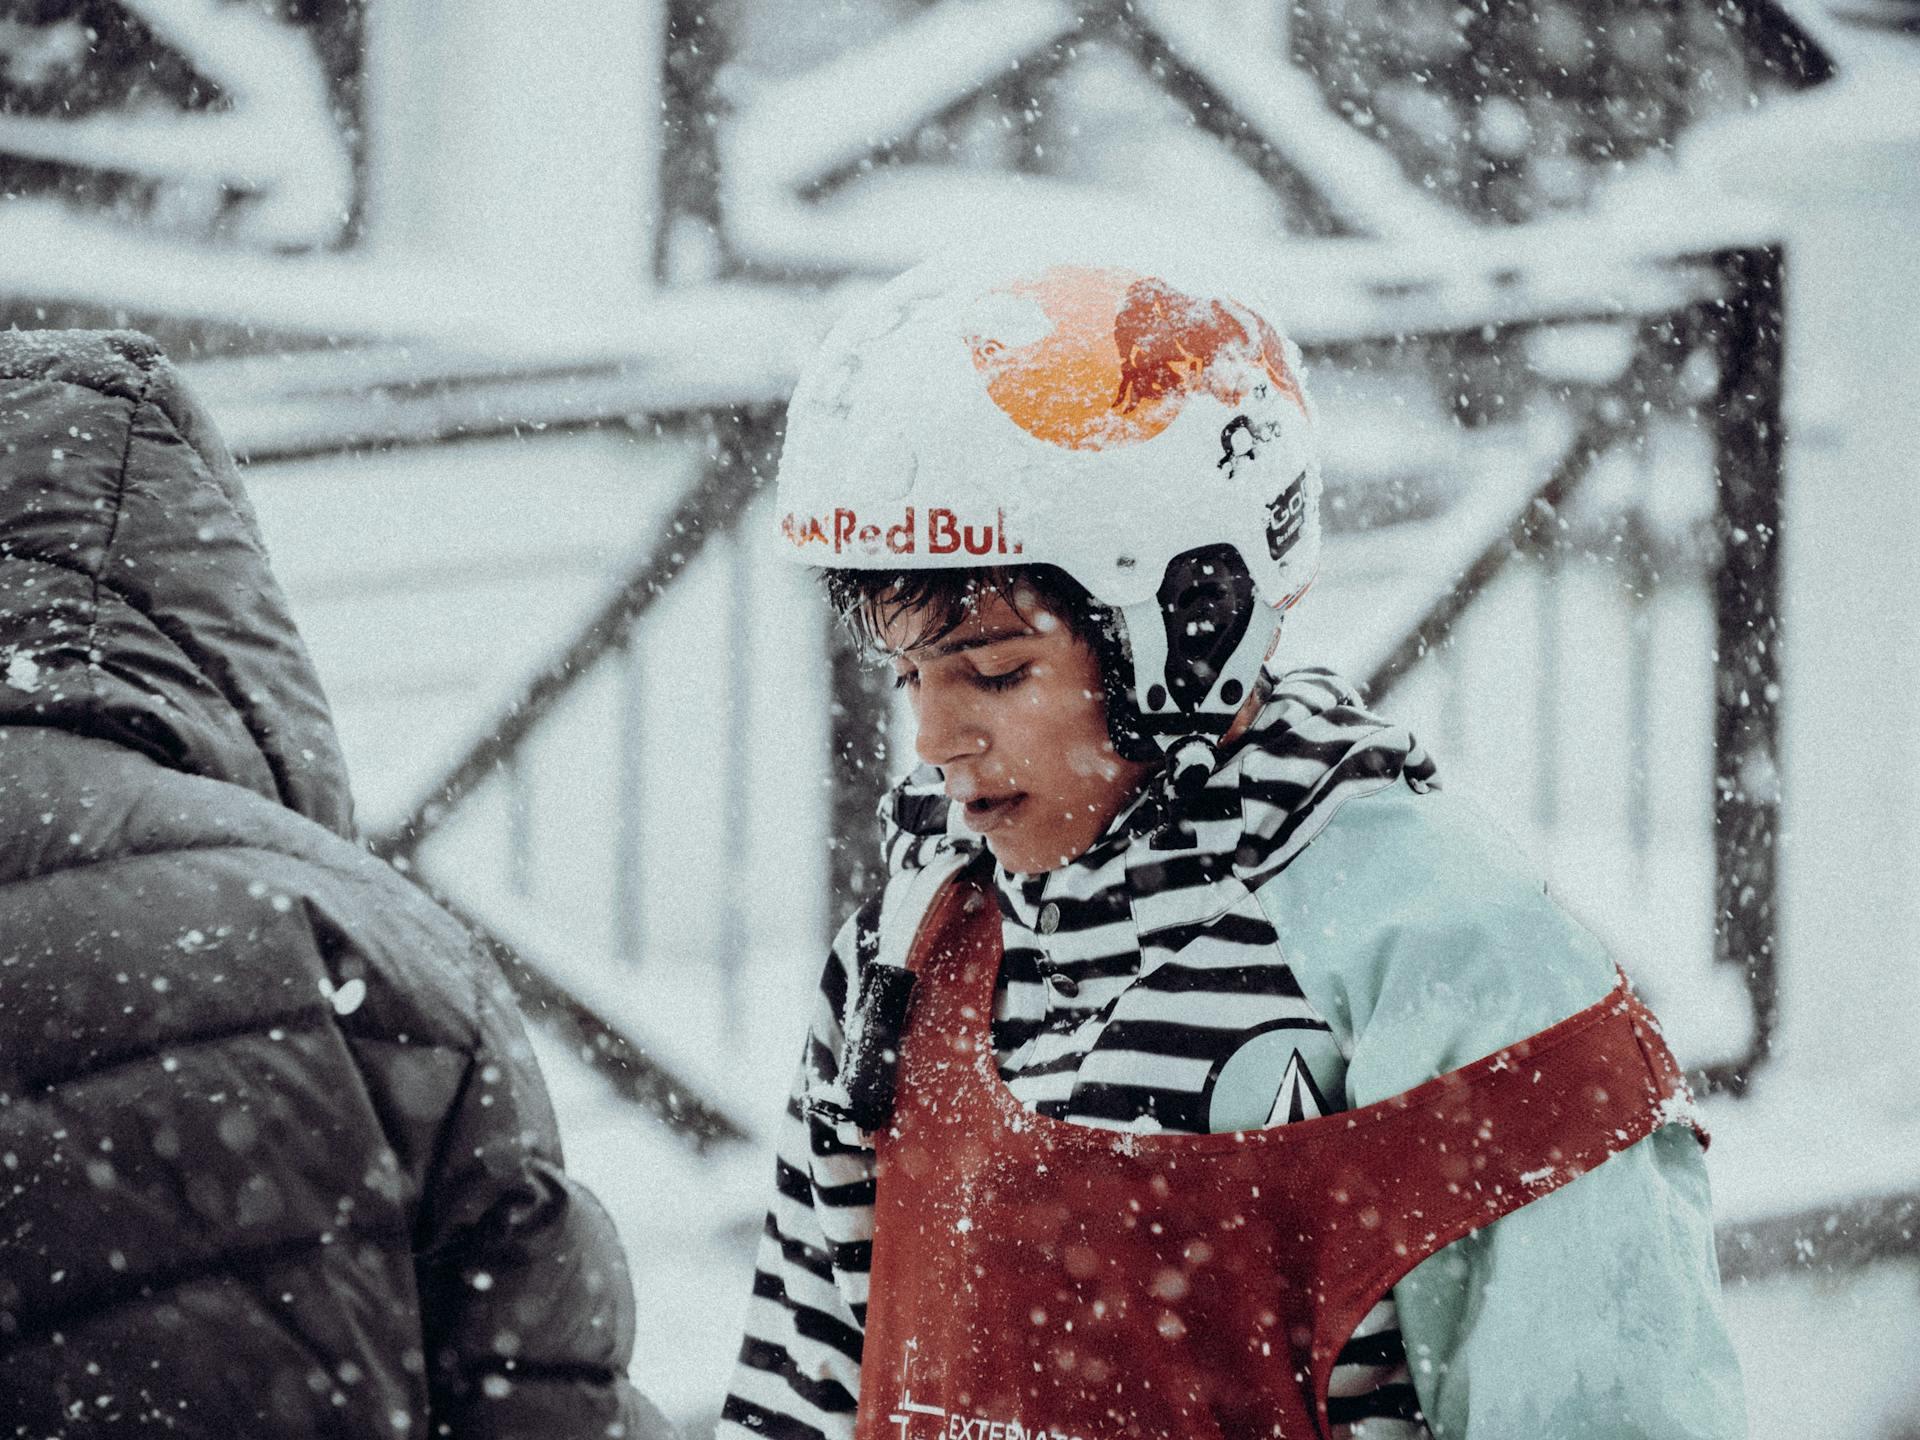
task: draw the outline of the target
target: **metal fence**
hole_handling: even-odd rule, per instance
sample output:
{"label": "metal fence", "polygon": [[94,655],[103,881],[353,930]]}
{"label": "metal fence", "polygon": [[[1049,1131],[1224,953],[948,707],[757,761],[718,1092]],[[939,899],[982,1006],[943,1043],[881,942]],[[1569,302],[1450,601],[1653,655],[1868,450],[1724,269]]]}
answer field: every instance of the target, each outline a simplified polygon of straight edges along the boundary
{"label": "metal fence", "polygon": [[[1556,325],[1606,323],[1632,336],[1632,359],[1617,377],[1579,384],[1511,375],[1514,393],[1565,409],[1573,434],[1440,596],[1410,615],[1365,679],[1375,702],[1445,646],[1457,624],[1501,576],[1526,563],[1556,564],[1580,548],[1561,522],[1599,459],[1642,437],[1651,415],[1685,413],[1709,433],[1718,500],[1708,544],[1697,553],[1716,606],[1715,899],[1717,956],[1742,974],[1754,1015],[1748,1045],[1695,1076],[1704,1090],[1739,1093],[1767,1057],[1776,1020],[1774,938],[1778,649],[1776,532],[1780,494],[1778,252],[1762,248],[1675,255],[1640,266],[1637,311],[1604,284],[1543,301],[1541,273],[1494,269],[1462,300],[1460,285],[1420,287],[1399,276],[1357,285],[1375,304],[1357,325],[1353,306],[1304,339],[1315,366],[1378,364],[1382,355],[1509,355],[1524,336]],[[703,472],[659,530],[667,538],[635,566],[596,614],[560,644],[476,743],[427,784],[405,818],[373,839],[375,848],[404,868],[483,783],[503,774],[524,797],[524,757],[542,723],[603,663],[624,663],[636,654],[649,612],[712,542],[728,537],[773,469],[779,442],[777,403],[727,406],[663,396],[653,383],[611,364],[487,374],[437,373],[417,360],[374,385],[350,366],[351,391],[317,407],[322,426],[238,425],[238,438],[252,460],[308,458],[367,445],[428,445],[456,437],[629,423],[639,416],[658,434],[699,446]],[[873,807],[886,782],[887,690],[861,658],[837,642],[832,651],[831,887],[841,906],[868,888]],[[530,996],[566,1011],[624,1086],[696,1142],[741,1133],[723,1107],[540,981],[537,956],[512,962]],[[631,775],[646,736],[623,723],[608,772]],[[1626,517],[1629,558],[1655,571],[1660,539]],[[637,874],[644,837],[623,821],[616,876]],[[637,897],[614,897],[630,935]],[[1689,391],[1675,377],[1706,374],[1707,386]],[[1630,704],[1645,711],[1647,682],[1643,674]]]}
{"label": "metal fence", "polygon": [[[1635,260],[1635,285],[1562,283],[1578,262],[1491,267],[1475,283],[1411,284],[1390,265],[1353,284],[1373,308],[1338,303],[1304,327],[1303,343],[1317,372],[1405,356],[1466,355],[1518,367],[1521,339],[1557,327],[1604,324],[1631,338],[1631,359],[1616,375],[1596,380],[1512,373],[1514,396],[1565,411],[1569,436],[1461,564],[1442,592],[1407,609],[1364,680],[1375,704],[1433,664],[1498,584],[1531,567],[1549,575],[1607,547],[1625,564],[1629,588],[1684,581],[1704,587],[1712,606],[1713,945],[1718,962],[1738,974],[1752,1013],[1745,1044],[1694,1073],[1701,1090],[1738,1098],[1768,1061],[1778,1027],[1775,836],[1778,830],[1779,562],[1782,254],[1769,246],[1734,246]],[[699,449],[702,472],[658,529],[664,540],[632,567],[596,614],[563,638],[476,744],[438,772],[403,819],[369,840],[376,850],[431,889],[442,889],[421,851],[487,783],[505,775],[514,794],[534,782],[525,761],[544,723],[597,668],[635,665],[652,612],[703,554],[729,543],[777,464],[780,406],[767,398],[733,406],[664,395],[643,375],[609,362],[480,376],[438,374],[415,355],[412,374],[329,400],[325,428],[234,425],[241,447],[254,462],[513,432],[517,429],[638,425]],[[539,934],[487,935],[530,1010],[563,1029],[626,1096],[698,1150],[748,1136],[725,1096],[677,1070],[577,993],[544,962]],[[830,736],[835,765],[826,806],[831,848],[821,867],[840,908],[870,887],[874,807],[887,782],[889,691],[877,670],[837,639],[831,649]],[[1696,428],[1707,444],[1715,503],[1708,523],[1683,536],[1659,533],[1631,510],[1607,509],[1593,534],[1568,523],[1602,461],[1634,448],[1661,416]],[[1729,1273],[1754,1275],[1811,1262],[1839,1268],[1916,1250],[1909,1197],[1864,1197],[1836,1221],[1827,1209],[1723,1233]],[[1644,732],[1654,693],[1642,665],[1620,701],[1626,725]],[[629,772],[646,735],[629,723],[609,734],[608,773]],[[627,823],[618,874],[643,868],[646,839]],[[627,921],[638,897],[613,898]]]}

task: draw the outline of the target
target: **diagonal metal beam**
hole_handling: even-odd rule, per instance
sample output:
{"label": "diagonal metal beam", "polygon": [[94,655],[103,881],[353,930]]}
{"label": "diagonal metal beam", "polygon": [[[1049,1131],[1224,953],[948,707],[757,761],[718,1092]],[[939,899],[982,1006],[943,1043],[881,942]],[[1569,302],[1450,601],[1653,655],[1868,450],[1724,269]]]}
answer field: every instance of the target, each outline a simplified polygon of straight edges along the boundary
{"label": "diagonal metal beam", "polygon": [[1314,81],[1281,54],[1255,60],[1243,35],[1213,6],[1186,0],[1137,0],[1114,10],[1114,37],[1130,45],[1161,88],[1182,104],[1196,125],[1227,144],[1272,188],[1292,198],[1323,233],[1377,233],[1421,243],[1466,231],[1468,222],[1455,208],[1431,195],[1406,176],[1392,154],[1332,112]]}
{"label": "diagonal metal beam", "polygon": [[1313,234],[1329,236],[1359,233],[1353,223],[1278,147],[1274,146],[1211,79],[1185,60],[1141,17],[1117,5],[1103,16],[1102,36],[1125,48],[1161,90],[1176,100],[1199,128],[1210,134],[1284,200]]}
{"label": "diagonal metal beam", "polygon": [[1533,493],[1503,531],[1481,551],[1453,586],[1416,619],[1390,653],[1378,663],[1363,683],[1362,692],[1370,703],[1377,703],[1432,649],[1441,643],[1460,617],[1520,553],[1529,548],[1543,514],[1551,514],[1565,504],[1603,453],[1633,432],[1623,407],[1609,407],[1602,401],[1587,415],[1569,446],[1545,482]]}
{"label": "diagonal metal beam", "polygon": [[1764,66],[1794,90],[1809,88],[1837,77],[1840,68],[1835,58],[1816,35],[1810,32],[1789,6],[1777,0],[1723,0],[1718,8],[1722,18],[1747,44]]}
{"label": "diagonal metal beam", "polygon": [[451,764],[425,791],[402,821],[368,841],[373,852],[395,862],[410,862],[421,845],[457,806],[496,773],[532,731],[568,695],[573,681],[622,644],[633,624],[702,551],[708,539],[726,528],[764,477],[777,448],[775,415],[768,408],[727,412],[712,420],[712,458],[706,475],[689,492],[662,527],[663,540],[583,628],[524,687],[482,739]]}
{"label": "diagonal metal beam", "polygon": [[535,963],[428,882],[416,869],[408,875],[468,928],[501,969],[527,1017],[552,1025],[583,1059],[605,1078],[623,1099],[655,1115],[668,1131],[703,1154],[716,1145],[749,1141],[752,1134],[721,1105],[707,1098],[633,1039],[555,981]]}

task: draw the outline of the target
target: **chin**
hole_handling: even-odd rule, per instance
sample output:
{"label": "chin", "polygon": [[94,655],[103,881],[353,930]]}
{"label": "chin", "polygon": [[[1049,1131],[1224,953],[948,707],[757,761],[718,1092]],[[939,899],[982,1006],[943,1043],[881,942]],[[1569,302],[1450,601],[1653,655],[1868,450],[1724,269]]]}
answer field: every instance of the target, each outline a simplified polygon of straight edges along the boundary
{"label": "chin", "polygon": [[986,838],[987,847],[1002,867],[1012,874],[1029,875],[1053,870],[1069,863],[1087,848],[1084,842],[1076,848],[1062,841],[1038,842],[1029,839],[991,835]]}

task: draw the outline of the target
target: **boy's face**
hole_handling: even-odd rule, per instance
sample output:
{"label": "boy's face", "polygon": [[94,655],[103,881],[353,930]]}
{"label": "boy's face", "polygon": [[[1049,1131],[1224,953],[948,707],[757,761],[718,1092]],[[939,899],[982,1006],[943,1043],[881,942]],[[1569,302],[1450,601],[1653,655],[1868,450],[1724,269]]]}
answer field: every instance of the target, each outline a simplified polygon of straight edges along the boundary
{"label": "boy's face", "polygon": [[917,756],[943,770],[947,794],[962,807],[966,825],[981,834],[997,860],[1012,873],[1034,873],[1059,867],[1084,853],[1138,789],[1151,767],[1117,756],[1108,737],[1097,658],[1029,591],[1015,590],[1013,603],[991,591],[982,592],[966,622],[937,640],[903,649],[921,621],[917,614],[893,615],[879,635],[915,713]]}

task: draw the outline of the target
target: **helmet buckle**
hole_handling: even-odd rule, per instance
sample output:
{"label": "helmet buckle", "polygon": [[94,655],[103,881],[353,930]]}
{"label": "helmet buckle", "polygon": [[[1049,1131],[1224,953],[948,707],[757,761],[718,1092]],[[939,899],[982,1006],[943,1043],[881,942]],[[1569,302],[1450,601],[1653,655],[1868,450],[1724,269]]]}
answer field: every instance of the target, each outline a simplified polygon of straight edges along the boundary
{"label": "helmet buckle", "polygon": [[1189,736],[1178,743],[1169,754],[1167,770],[1171,791],[1182,800],[1190,799],[1202,790],[1218,765],[1218,752],[1216,746],[1204,736]]}

